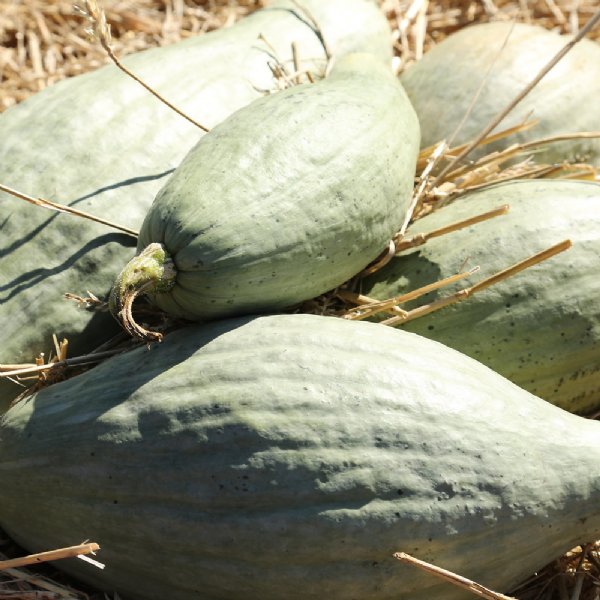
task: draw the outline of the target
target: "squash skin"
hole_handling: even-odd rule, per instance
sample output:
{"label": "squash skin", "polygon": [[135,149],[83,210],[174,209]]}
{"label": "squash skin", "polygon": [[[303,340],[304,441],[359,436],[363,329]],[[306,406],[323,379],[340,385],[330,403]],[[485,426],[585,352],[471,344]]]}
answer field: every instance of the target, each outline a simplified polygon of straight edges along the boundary
{"label": "squash skin", "polygon": [[[196,321],[285,308],[328,291],[356,274],[376,258],[402,223],[411,196],[419,141],[419,125],[411,105],[391,69],[367,54],[353,54],[340,58],[326,80],[296,87],[256,101],[224,121],[194,147],[157,196],[140,231],[138,251],[153,243],[161,243],[178,270],[174,285],[165,293],[151,294],[152,301],[168,313]],[[120,275],[117,285],[123,288],[126,278]]]}
{"label": "squash skin", "polygon": [[[61,82],[0,115],[0,182],[25,192],[66,203],[138,230],[159,188],[203,133],[160,103],[140,86],[111,65],[94,72]],[[0,245],[0,317],[4,332],[0,363],[30,363],[40,352],[50,353],[53,333],[69,338],[72,355],[88,352],[119,331],[110,314],[89,312],[62,298],[65,291],[85,296],[88,289],[100,297],[108,294],[117,267],[135,255],[135,240],[94,223],[43,211],[0,192],[0,221],[3,235]],[[123,62],[174,103],[210,127],[261,95],[261,89],[273,86],[267,61],[272,59],[256,41],[262,32],[284,61],[291,58],[290,42],[296,40],[303,65],[320,68],[324,63],[323,48],[312,30],[291,14],[294,4],[287,0],[249,16],[231,28],[192,38],[179,44],[126,57]],[[334,55],[367,50],[387,62],[391,59],[391,34],[386,20],[374,3],[364,0],[301,0],[317,20]],[[0,412],[23,389],[6,380],[0,380]]]}
{"label": "squash skin", "polygon": [[[433,214],[421,219],[408,229],[407,235],[425,232],[507,203],[511,206],[508,214],[428,242],[422,247],[398,256],[380,271],[363,281],[362,292],[378,299],[388,298],[459,272],[465,265],[482,267],[472,280],[477,281],[565,239],[571,239],[574,245],[567,251],[471,297],[465,301],[403,325],[407,330],[432,338],[477,359],[523,388],[569,411],[586,414],[600,410],[600,282],[597,273],[600,262],[600,184],[580,181],[534,180],[503,184],[464,196]],[[440,290],[424,297],[411,306],[424,304],[447,294],[452,290]],[[456,284],[455,289],[468,286],[467,282]]]}
{"label": "squash skin", "polygon": [[106,569],[100,572],[77,560],[59,561],[57,566],[106,589],[137,599],[289,599],[453,600],[471,597],[465,592],[394,560],[391,553],[406,550],[503,592],[575,544],[600,534],[599,423],[571,415],[525,392],[477,362],[425,338],[373,324],[309,315],[283,315],[226,321],[182,330],[168,336],[162,344],[122,355],[74,379],[48,388],[8,411],[0,424],[0,525],[29,550],[58,547],[86,537],[98,542]]}
{"label": "squash skin", "polygon": [[[490,65],[498,58],[485,85],[467,120],[454,140],[453,146],[473,140],[493,118],[500,113],[543,67],[571,38],[534,26],[516,23],[505,48],[498,54],[513,24],[498,22],[467,27],[448,37],[402,75],[401,80],[421,121],[423,147],[433,145],[452,134],[464,117]],[[518,143],[565,133],[600,130],[600,113],[597,100],[600,95],[600,44],[584,38],[570,51],[500,125],[497,130],[520,124],[528,117],[540,121],[535,127],[484,147],[469,154],[473,158]],[[600,139],[589,139],[557,143],[535,149],[535,161],[542,163],[577,161],[600,165]]]}

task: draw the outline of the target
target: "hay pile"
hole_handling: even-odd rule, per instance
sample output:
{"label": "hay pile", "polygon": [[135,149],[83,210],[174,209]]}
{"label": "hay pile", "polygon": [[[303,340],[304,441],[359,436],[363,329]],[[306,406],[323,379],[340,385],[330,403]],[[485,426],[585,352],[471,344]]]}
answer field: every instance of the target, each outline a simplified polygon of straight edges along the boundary
{"label": "hay pile", "polygon": [[[31,0],[24,2],[13,0],[0,0],[0,112],[61,79],[95,69],[110,60],[98,44],[89,40],[85,33],[85,18],[73,9],[74,2],[67,0]],[[112,33],[114,50],[118,57],[150,47],[164,46],[194,35],[230,25],[241,17],[260,6],[260,0],[244,0],[233,2],[225,0],[207,0],[192,2],[181,0],[141,0],[131,1],[107,0],[103,4]]]}
{"label": "hay pile", "polygon": [[[98,44],[89,41],[84,32],[84,19],[73,8],[73,2],[69,0],[0,0],[0,112],[60,79],[97,68],[110,60]],[[456,30],[469,24],[494,20],[516,20],[520,22],[535,23],[562,33],[575,33],[590,19],[597,7],[597,0],[539,0],[535,1],[495,0],[379,0],[394,31],[399,67],[403,67],[418,59],[428,48]],[[103,4],[112,31],[114,52],[120,57],[145,48],[170,44],[190,36],[229,25],[262,5],[262,0],[105,0]],[[596,30],[589,37],[600,40],[600,31]]]}
{"label": "hay pile", "polygon": [[[84,18],[74,10],[70,0],[0,0],[0,112],[61,79],[95,69],[111,60],[99,44],[88,40],[84,30]],[[458,29],[470,24],[498,20],[510,20],[537,24],[562,33],[574,34],[585,25],[598,9],[598,0],[378,0],[394,31],[396,66],[398,72],[420,58],[430,47]],[[103,4],[112,33],[112,48],[118,57],[150,47],[168,45],[190,36],[227,26],[262,5],[261,0],[104,0]],[[600,600],[600,542],[591,542],[586,546],[577,548],[533,576],[512,593],[519,600]],[[62,598],[100,600],[108,598],[105,594],[72,589],[75,584],[49,567],[42,567],[42,574],[31,575],[25,570],[0,571],[0,599],[41,599]],[[25,553],[0,533],[0,559]],[[588,37],[600,41],[600,28],[596,28]],[[420,169],[426,168],[428,155],[423,155]]]}

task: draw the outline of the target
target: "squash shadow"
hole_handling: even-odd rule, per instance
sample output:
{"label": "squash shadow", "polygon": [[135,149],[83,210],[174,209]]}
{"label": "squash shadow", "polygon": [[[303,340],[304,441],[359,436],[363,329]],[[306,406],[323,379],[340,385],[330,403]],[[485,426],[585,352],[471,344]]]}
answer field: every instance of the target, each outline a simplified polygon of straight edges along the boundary
{"label": "squash shadow", "polygon": [[[104,193],[121,188],[126,188],[139,183],[161,179],[170,175],[174,170],[174,168],[159,173],[145,176],[134,177],[107,185],[99,188],[68,203],[68,206],[75,207],[84,201],[99,197]],[[0,259],[7,257],[13,252],[34,239],[43,231],[53,223],[55,219],[59,217],[61,213],[54,213],[25,235],[15,240],[7,246],[0,248]],[[10,221],[10,214],[4,220],[0,226],[0,231],[6,227]],[[96,208],[101,211],[101,206],[91,208],[91,213]],[[32,206],[30,210],[35,210]]]}
{"label": "squash shadow", "polygon": [[[425,254],[419,250],[395,256],[390,262],[377,272],[361,280],[361,292],[378,300],[383,300],[409,292],[422,286],[424,282],[433,283],[442,278],[441,268],[437,262],[429,260]],[[433,291],[415,300],[405,304],[402,308],[409,309],[419,305],[433,301],[439,297],[441,293],[447,293],[445,289]]]}
{"label": "squash shadow", "polygon": [[115,243],[123,247],[135,247],[135,241],[132,237],[125,234],[115,233],[110,233],[96,237],[81,247],[75,252],[70,255],[59,264],[53,267],[49,268],[40,267],[24,272],[12,280],[0,285],[0,292],[8,292],[0,297],[0,305],[9,301],[18,294],[27,289],[41,283],[47,279],[69,269],[73,268],[76,263],[88,254],[111,243]]}

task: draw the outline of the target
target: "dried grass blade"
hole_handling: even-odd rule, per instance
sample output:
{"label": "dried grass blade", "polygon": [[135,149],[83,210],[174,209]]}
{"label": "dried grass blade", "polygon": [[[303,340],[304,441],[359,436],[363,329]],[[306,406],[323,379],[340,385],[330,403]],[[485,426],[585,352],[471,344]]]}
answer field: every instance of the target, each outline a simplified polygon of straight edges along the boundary
{"label": "dried grass blade", "polygon": [[544,0],[555,19],[559,24],[564,25],[567,23],[567,20],[560,8],[555,2],[554,0]]}
{"label": "dried grass blade", "polygon": [[294,75],[293,79],[296,85],[301,83],[300,77],[301,67],[301,63],[299,55],[299,50],[297,42],[292,42],[291,45],[292,57],[294,69]]}
{"label": "dried grass blade", "polygon": [[22,567],[28,565],[51,561],[93,553],[101,548],[97,543],[86,543],[75,546],[67,547],[26,556],[18,558],[0,561],[0,571],[12,568]]}
{"label": "dried grass blade", "polygon": [[55,592],[43,591],[0,591],[0,600],[57,600],[62,597]]}
{"label": "dried grass blade", "polygon": [[372,263],[360,273],[356,276],[359,278],[365,277],[376,272],[382,268],[389,263],[396,253],[396,246],[394,240],[390,240],[388,247],[380,256],[376,258],[374,262]]}
{"label": "dried grass blade", "polygon": [[494,4],[493,0],[482,0],[482,3],[487,14],[491,17],[495,16],[497,14],[499,9]]}
{"label": "dried grass blade", "polygon": [[32,197],[26,194],[17,191],[4,185],[0,184],[0,190],[32,204],[41,207],[58,212],[66,213],[102,224],[103,224],[137,238],[139,232],[114,223],[83,211],[78,210],[66,205],[61,204],[45,199]]}
{"label": "dried grass blade", "polygon": [[[579,139],[587,139],[600,138],[600,132],[575,132],[577,133],[562,134],[519,144],[515,144],[499,152],[493,152],[481,158],[471,165],[460,167],[446,175],[446,180],[451,181],[459,187],[466,188],[470,178],[475,177],[473,174],[483,167],[490,164],[498,165],[525,153],[530,150],[546,145],[563,141],[569,141]],[[531,169],[531,176],[543,176],[543,169],[549,170],[565,168],[565,165],[537,165]],[[586,168],[591,170],[595,175],[595,168],[588,164]],[[534,173],[533,169],[539,169],[541,173]],[[525,172],[520,176],[526,176]]]}
{"label": "dried grass blade", "polygon": [[[397,31],[397,37],[400,41],[401,46],[400,61],[397,71],[398,73],[406,66],[407,58],[411,54],[408,33],[410,27],[423,11],[424,0],[412,0],[410,6],[403,12],[398,2],[395,8],[395,12],[397,23],[397,28],[394,33]],[[418,52],[418,48],[413,54],[416,55]]]}
{"label": "dried grass blade", "polygon": [[448,147],[447,142],[443,141],[436,146],[434,151],[429,158],[426,166],[420,176],[420,182],[415,193],[414,193],[406,213],[405,218],[399,232],[394,237],[394,241],[403,236],[409,225],[415,211],[420,201],[424,195],[428,187],[430,174],[446,151]]}
{"label": "dried grass blade", "polygon": [[73,591],[60,586],[56,583],[39,576],[29,574],[22,570],[14,568],[10,568],[3,571],[3,573],[18,581],[24,581],[30,584],[57,594],[63,600],[79,600],[83,596],[77,595],[73,595]]}
{"label": "dried grass blade", "polygon": [[472,294],[487,288],[530,267],[540,263],[554,256],[571,248],[572,244],[571,240],[565,240],[557,244],[532,256],[477,283],[470,288],[470,293]]}
{"label": "dried grass blade", "polygon": [[527,142],[518,145],[518,147],[521,151],[563,141],[569,141],[579,139],[591,139],[600,138],[600,131],[594,131],[590,132],[577,132],[565,134],[561,134]]}
{"label": "dried grass blade", "polygon": [[397,254],[404,251],[424,244],[430,239],[442,236],[505,214],[509,212],[510,205],[506,204],[494,209],[474,216],[464,220],[453,223],[426,233],[420,233],[406,239],[401,239],[395,242]]}
{"label": "dried grass blade", "polygon": [[420,60],[424,54],[424,46],[426,37],[427,25],[427,11],[429,4],[429,0],[423,0],[414,25],[413,30],[415,41],[415,59]]}
{"label": "dried grass blade", "polygon": [[477,184],[458,189],[460,193],[464,193],[482,189],[503,182],[529,178],[542,178],[555,171],[556,171],[556,167],[549,165],[536,165],[517,173],[511,172],[503,176],[501,175],[496,178]]}
{"label": "dried grass blade", "polygon": [[498,60],[505,49],[509,39],[513,32],[516,21],[513,20],[510,28],[506,35],[500,48],[493,58],[488,67],[462,119],[450,136],[448,143],[451,144],[462,129],[472,112],[482,91],[489,79],[492,71]]}
{"label": "dried grass blade", "polygon": [[[347,290],[342,289],[337,291],[336,295],[342,300],[349,303],[360,306],[365,305],[375,304],[380,301],[368,296]],[[406,311],[404,311],[395,306],[391,306],[387,311],[396,314],[405,314]]]}
{"label": "dried grass blade", "polygon": [[[309,9],[303,5],[297,0],[292,0],[293,4],[306,16],[311,25],[311,26],[323,48],[326,57],[327,63],[330,63],[332,58],[332,52],[315,17]],[[297,17],[302,20],[300,16]]]}
{"label": "dried grass blade", "polygon": [[600,181],[600,175],[597,169],[590,165],[559,165],[552,171],[545,176],[548,177],[554,177],[564,179],[573,179],[596,182]]}
{"label": "dried grass blade", "polygon": [[399,325],[419,318],[448,306],[465,300],[474,294],[500,282],[528,268],[546,260],[557,254],[570,248],[572,244],[570,240],[565,240],[549,248],[513,265],[479,282],[468,288],[463,289],[450,296],[445,297],[429,304],[424,305],[407,312],[404,316],[395,316],[382,322],[382,324],[393,326]]}
{"label": "dried grass blade", "polygon": [[115,65],[123,72],[142,86],[149,92],[172,110],[202,130],[208,133],[209,129],[186,114],[167,100],[155,90],[121,63],[114,53],[111,46],[111,36],[110,27],[107,22],[105,13],[96,0],[82,0],[82,5],[75,5],[75,9],[90,22],[90,26],[85,30],[92,40],[97,40]]}
{"label": "dried grass blade", "polygon": [[169,101],[126,67],[120,61],[109,46],[102,43],[103,47],[115,65],[123,72],[134,80],[169,108],[194,125],[205,132],[209,132],[211,130],[188,115]]}
{"label": "dried grass blade", "polygon": [[590,550],[593,544],[589,543],[583,546],[576,570],[576,579],[571,598],[571,600],[579,600],[581,595],[582,588],[586,574],[582,569],[584,563]]}
{"label": "dried grass blade", "polygon": [[521,102],[554,67],[600,20],[600,8],[582,29],[578,32],[576,36],[571,40],[547,63],[530,83],[488,124],[477,138],[466,147],[438,176],[434,184],[434,186],[441,182],[447,173],[453,169],[455,165],[461,161],[490,134],[497,125]]}
{"label": "dried grass blade", "polygon": [[[477,145],[480,147],[487,145],[508,137],[517,133],[526,131],[536,126],[540,122],[536,120],[526,120],[518,125],[510,127],[492,135],[487,136]],[[424,168],[427,160],[439,145],[439,143],[421,150],[417,163],[417,171]],[[444,158],[453,159],[463,151],[471,142],[449,148],[445,153]],[[450,178],[446,175],[446,179]]]}
{"label": "dried grass blade", "polygon": [[415,558],[407,553],[400,552],[394,554],[394,558],[402,562],[406,562],[455,585],[455,586],[460,587],[488,600],[516,600],[513,598],[493,591],[478,583],[432,564]]}
{"label": "dried grass blade", "polygon": [[41,365],[12,365],[13,370],[6,370],[10,365],[3,365],[4,369],[0,370],[0,378],[8,378],[37,373],[57,368],[79,366],[102,361],[103,359],[111,357],[124,351],[123,349],[116,349],[94,353]]}
{"label": "dried grass blade", "polygon": [[525,154],[526,150],[557,141],[584,138],[600,137],[596,132],[583,132],[579,134],[567,134],[520,144],[516,144],[500,152],[494,152],[481,158],[473,164],[461,167],[447,175],[447,181],[442,184],[439,190],[451,185],[451,193],[456,190],[469,191],[504,181],[526,178],[540,177],[547,177],[567,172],[572,171],[571,178],[586,178],[594,181],[597,175],[597,170],[594,166],[585,164],[533,164],[529,158],[516,165],[502,169],[502,163]]}
{"label": "dried grass blade", "polygon": [[[421,287],[406,293],[383,301],[379,301],[371,299],[367,302],[363,302],[361,306],[356,307],[349,310],[343,315],[343,318],[354,320],[362,320],[381,312],[388,311],[394,308],[399,304],[416,299],[428,293],[456,282],[472,275],[478,271],[480,267],[474,267],[468,271],[454,275]],[[407,317],[411,312],[399,309],[396,311],[402,317]]]}
{"label": "dried grass blade", "polygon": [[501,151],[494,151],[480,158],[472,164],[462,166],[447,174],[445,180],[453,182],[459,186],[462,178],[488,165],[498,165],[517,156],[521,150],[519,145],[515,144]]}
{"label": "dried grass blade", "polygon": [[[479,142],[478,146],[484,146],[506,138],[512,135],[530,130],[539,124],[539,121],[526,118],[522,123],[502,130],[496,133],[487,136]],[[454,156],[456,156],[461,152],[472,142],[470,142],[451,148],[448,152]]]}
{"label": "dried grass blade", "polygon": [[23,363],[19,364],[0,364],[0,376],[3,376],[3,371],[12,371],[20,369],[28,369],[36,366],[35,363]]}

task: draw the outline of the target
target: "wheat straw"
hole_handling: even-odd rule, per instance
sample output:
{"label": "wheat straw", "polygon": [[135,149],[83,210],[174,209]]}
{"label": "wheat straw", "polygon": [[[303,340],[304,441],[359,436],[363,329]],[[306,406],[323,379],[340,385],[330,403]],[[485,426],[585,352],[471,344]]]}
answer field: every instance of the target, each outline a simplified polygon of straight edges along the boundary
{"label": "wheat straw", "polygon": [[472,593],[488,600],[515,600],[514,598],[493,591],[476,582],[439,567],[427,562],[417,559],[409,554],[402,552],[394,553],[394,558],[402,562],[405,562],[440,578],[454,585],[470,591]]}
{"label": "wheat straw", "polygon": [[34,205],[58,212],[66,213],[98,223],[103,224],[137,238],[139,232],[126,227],[101,218],[86,212],[42,198],[35,198],[4,185],[0,184],[0,190],[13,196],[26,201]]}
{"label": "wheat straw", "polygon": [[85,31],[92,40],[98,41],[114,64],[122,71],[142,86],[153,95],[172,110],[203,131],[208,132],[208,128],[192,118],[174,105],[125,66],[116,56],[111,46],[111,34],[110,27],[107,23],[105,13],[96,0],[82,0],[82,4],[75,5],[76,10],[88,20],[89,24]]}
{"label": "wheat straw", "polygon": [[79,545],[33,554],[18,558],[0,561],[0,571],[35,564],[67,558],[76,557],[80,555],[93,554],[101,548],[97,543],[85,543]]}
{"label": "wheat straw", "polygon": [[433,184],[434,187],[456,165],[469,155],[479,144],[484,139],[501,123],[504,119],[538,84],[586,34],[589,31],[600,21],[600,9],[595,14],[573,39],[568,42],[540,71],[528,85],[487,125],[476,139],[448,165],[438,176]]}

